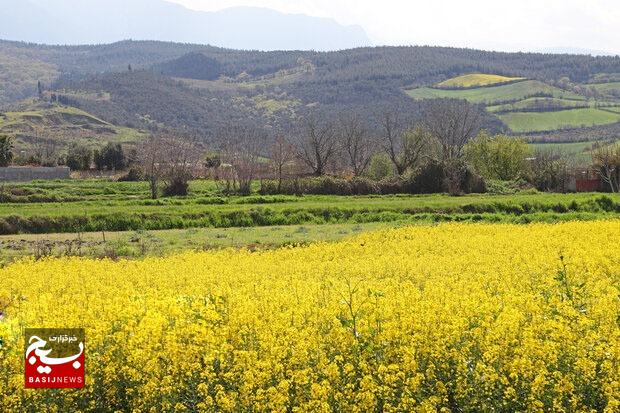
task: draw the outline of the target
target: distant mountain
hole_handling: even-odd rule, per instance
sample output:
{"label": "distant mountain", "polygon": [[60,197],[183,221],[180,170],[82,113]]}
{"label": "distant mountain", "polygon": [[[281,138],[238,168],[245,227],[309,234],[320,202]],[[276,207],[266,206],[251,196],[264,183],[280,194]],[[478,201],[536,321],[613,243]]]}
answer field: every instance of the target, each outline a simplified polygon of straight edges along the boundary
{"label": "distant mountain", "polygon": [[249,50],[337,50],[371,45],[371,41],[360,26],[344,26],[331,19],[312,17],[300,14],[285,14],[270,9],[245,7],[231,8],[215,12],[201,12],[188,9],[180,5],[161,0],[3,0],[0,10],[0,38],[5,39],[47,44],[97,44],[114,42],[126,39],[143,40],[155,40],[207,44],[229,48]]}

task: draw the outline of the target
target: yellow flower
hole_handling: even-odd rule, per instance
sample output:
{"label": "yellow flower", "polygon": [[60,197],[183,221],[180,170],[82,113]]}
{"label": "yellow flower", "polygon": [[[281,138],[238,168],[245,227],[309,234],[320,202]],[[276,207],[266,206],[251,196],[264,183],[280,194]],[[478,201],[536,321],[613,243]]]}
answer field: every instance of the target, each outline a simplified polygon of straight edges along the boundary
{"label": "yellow flower", "polygon": [[[327,412],[332,411],[613,411],[620,410],[620,299],[620,220],[523,225],[449,224],[385,230],[338,242],[255,252],[232,250],[187,253],[139,261],[68,258],[19,261],[0,270],[0,406],[2,411],[202,411],[206,412],[257,411]],[[86,387],[83,391],[23,390],[24,327],[83,327],[86,331]]]}

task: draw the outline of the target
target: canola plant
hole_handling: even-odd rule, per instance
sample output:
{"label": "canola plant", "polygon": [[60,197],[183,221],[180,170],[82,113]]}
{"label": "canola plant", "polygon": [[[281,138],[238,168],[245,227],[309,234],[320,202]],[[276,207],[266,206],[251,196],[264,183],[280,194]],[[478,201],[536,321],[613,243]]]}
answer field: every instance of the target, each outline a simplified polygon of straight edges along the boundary
{"label": "canola plant", "polygon": [[[188,252],[166,257],[114,261],[70,257],[19,261],[0,270],[0,411],[59,411],[350,412],[511,412],[515,411],[620,412],[620,220],[521,225],[487,224],[447,224],[402,228],[363,234],[345,241],[254,252],[230,249],[210,252]],[[84,389],[24,389],[24,329],[30,327],[80,327],[85,329],[86,385]]]}

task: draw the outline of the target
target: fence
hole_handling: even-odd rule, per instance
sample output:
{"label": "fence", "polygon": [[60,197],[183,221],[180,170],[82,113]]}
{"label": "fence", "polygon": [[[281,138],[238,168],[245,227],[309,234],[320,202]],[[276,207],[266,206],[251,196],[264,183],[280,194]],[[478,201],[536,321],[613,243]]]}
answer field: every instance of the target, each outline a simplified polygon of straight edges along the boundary
{"label": "fence", "polygon": [[70,179],[70,169],[67,167],[0,167],[0,181],[23,181],[42,180],[65,179]]}

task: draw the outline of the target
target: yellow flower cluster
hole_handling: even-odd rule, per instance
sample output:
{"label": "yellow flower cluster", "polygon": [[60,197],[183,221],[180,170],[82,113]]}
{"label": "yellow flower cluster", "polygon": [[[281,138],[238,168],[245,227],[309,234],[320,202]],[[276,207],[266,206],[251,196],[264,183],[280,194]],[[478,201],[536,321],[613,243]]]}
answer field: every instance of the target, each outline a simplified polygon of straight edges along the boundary
{"label": "yellow flower cluster", "polygon": [[[190,252],[168,257],[118,261],[71,258],[20,261],[0,270],[0,301],[4,315],[0,325],[0,411],[123,411],[290,412],[368,411],[403,412],[620,411],[620,221],[523,225],[446,224],[379,231],[336,243],[254,252],[242,251]],[[78,390],[23,389],[23,329],[27,327],[82,327],[86,329],[86,388]]]}

